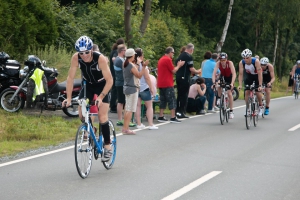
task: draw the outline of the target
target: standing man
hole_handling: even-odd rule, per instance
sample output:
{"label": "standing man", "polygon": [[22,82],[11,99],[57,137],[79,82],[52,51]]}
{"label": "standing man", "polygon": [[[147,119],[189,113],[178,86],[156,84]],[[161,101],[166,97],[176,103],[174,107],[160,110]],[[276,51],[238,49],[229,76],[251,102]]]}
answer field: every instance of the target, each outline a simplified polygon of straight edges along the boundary
{"label": "standing man", "polygon": [[[256,92],[256,95],[258,99],[260,108],[259,109],[259,116],[263,115],[262,114],[262,100],[261,91],[260,93],[262,86],[262,71],[260,63],[260,61],[254,57],[252,59],[252,51],[248,49],[246,49],[242,51],[241,55],[243,58],[239,63],[239,84],[238,89],[240,90],[242,87],[242,82],[244,79],[244,86],[248,85],[249,86],[253,84],[253,81],[255,81],[255,87],[258,88]],[[248,103],[248,99],[250,91],[250,88],[246,87],[245,88],[245,100],[246,104]],[[244,73],[244,69],[245,71],[245,76]],[[247,115],[248,113],[244,114]]]}
{"label": "standing man", "polygon": [[293,80],[294,80],[293,83],[292,90],[294,94],[295,84],[295,75],[298,75],[299,77],[300,73],[300,60],[297,60],[296,64],[293,66],[291,75]]}
{"label": "standing man", "polygon": [[181,121],[176,118],[175,114],[176,104],[176,100],[174,88],[173,74],[175,74],[181,66],[182,67],[185,63],[185,61],[183,61],[179,60],[176,67],[173,66],[172,59],[174,56],[174,49],[171,47],[167,47],[165,53],[165,55],[160,58],[158,62],[157,69],[158,76],[157,77],[157,87],[159,88],[160,98],[160,114],[158,120],[160,122],[164,122],[168,121],[163,115],[164,109],[166,109],[167,102],[168,104],[169,109],[171,112],[171,117],[170,122],[175,123],[180,123]]}
{"label": "standing man", "polygon": [[185,115],[186,111],[187,102],[190,85],[191,77],[190,79],[191,72],[195,74],[197,74],[201,73],[201,69],[197,70],[194,67],[193,59],[192,55],[194,50],[194,46],[192,43],[188,43],[186,47],[185,51],[181,53],[175,62],[177,64],[180,60],[185,62],[184,66],[179,69],[176,74],[177,94],[177,109],[176,116],[179,118],[187,118],[189,117]]}
{"label": "standing man", "polygon": [[[110,147],[110,131],[108,119],[108,111],[109,107],[107,95],[111,88],[113,83],[112,76],[106,58],[100,53],[92,51],[93,42],[89,37],[85,36],[81,36],[75,43],[75,48],[77,52],[72,56],[71,61],[71,65],[68,73],[67,82],[66,89],[67,87],[67,99],[63,100],[62,106],[70,106],[72,96],[73,84],[77,69],[80,68],[82,75],[83,80],[86,81],[86,97],[91,100],[93,99],[94,95],[98,95],[97,100],[98,112],[99,126],[101,126],[102,133],[104,138],[104,154],[101,161],[105,161],[109,160],[112,154]],[[79,99],[82,99],[84,96],[84,89],[82,89],[79,95]],[[78,107],[79,115],[80,119],[83,119],[81,111],[81,106]]]}
{"label": "standing man", "polygon": [[210,113],[215,113],[215,111],[213,107],[215,98],[215,96],[213,88],[213,83],[214,83],[212,78],[218,56],[218,54],[217,53],[213,53],[211,56],[211,58],[205,62],[204,63],[202,67],[202,76],[205,80],[206,88],[206,95],[205,93],[208,103],[208,108],[207,112]]}
{"label": "standing man", "polygon": [[115,58],[118,56],[118,52],[117,51],[118,45],[123,44],[125,44],[125,42],[123,38],[119,38],[116,42],[116,43],[113,44],[111,53],[110,54],[109,58],[110,66],[110,70],[113,77],[113,84],[112,88],[110,92],[111,92],[110,107],[110,112],[113,113],[117,113],[117,102],[116,104],[117,97],[117,93],[115,85],[115,79],[114,62]]}
{"label": "standing man", "polygon": [[[228,57],[226,53],[222,52],[219,56],[219,60],[216,64],[213,72],[212,79],[213,85],[215,85],[215,79],[217,71],[220,70],[220,76],[224,77],[225,84],[231,86],[231,90],[227,90],[227,94],[228,94],[230,110],[229,114],[229,118],[232,119],[234,118],[233,107],[233,100],[232,91],[234,87],[234,83],[236,78],[236,72],[234,67],[233,62],[227,59]],[[221,94],[221,89],[219,86],[218,91],[218,95],[220,98]]]}
{"label": "standing man", "polygon": [[264,114],[265,115],[269,115],[270,96],[272,86],[272,82],[273,84],[275,80],[274,69],[273,65],[269,63],[269,59],[266,57],[262,57],[260,61],[261,67],[263,71],[263,82],[265,86],[266,98],[266,108]]}

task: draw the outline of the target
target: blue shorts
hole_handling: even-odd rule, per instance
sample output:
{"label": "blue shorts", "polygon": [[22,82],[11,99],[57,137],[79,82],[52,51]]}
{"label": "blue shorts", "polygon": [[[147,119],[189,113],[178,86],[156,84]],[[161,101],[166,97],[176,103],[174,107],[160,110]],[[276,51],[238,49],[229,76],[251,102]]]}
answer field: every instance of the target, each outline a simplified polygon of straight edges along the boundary
{"label": "blue shorts", "polygon": [[151,94],[149,88],[147,88],[147,89],[141,92],[140,91],[138,97],[142,99],[141,100],[145,101],[149,101],[152,100]]}

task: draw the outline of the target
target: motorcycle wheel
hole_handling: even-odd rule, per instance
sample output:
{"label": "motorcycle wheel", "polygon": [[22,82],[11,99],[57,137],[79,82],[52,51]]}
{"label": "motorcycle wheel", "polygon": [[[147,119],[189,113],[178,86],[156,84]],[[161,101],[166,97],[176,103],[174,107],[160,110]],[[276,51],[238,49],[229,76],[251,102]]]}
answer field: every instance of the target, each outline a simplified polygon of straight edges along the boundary
{"label": "motorcycle wheel", "polygon": [[25,104],[25,99],[22,98],[18,95],[16,95],[14,99],[13,99],[11,103],[8,102],[11,97],[12,97],[15,92],[15,90],[8,88],[4,90],[3,90],[1,94],[0,95],[0,103],[2,108],[8,112],[16,112],[23,108]]}
{"label": "motorcycle wheel", "polygon": [[78,111],[78,103],[72,102],[72,105],[71,106],[66,108],[65,106],[63,109],[62,109],[65,114],[70,117],[77,117],[79,116]]}
{"label": "motorcycle wheel", "polygon": [[237,88],[235,86],[233,90],[232,89],[233,100],[236,101],[239,97],[239,92]]}

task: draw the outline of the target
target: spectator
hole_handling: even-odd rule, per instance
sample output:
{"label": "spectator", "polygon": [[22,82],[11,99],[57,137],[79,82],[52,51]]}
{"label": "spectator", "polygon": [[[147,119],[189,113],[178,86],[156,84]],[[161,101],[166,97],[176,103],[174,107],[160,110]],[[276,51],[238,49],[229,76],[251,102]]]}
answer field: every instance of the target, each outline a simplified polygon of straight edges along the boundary
{"label": "spectator", "polygon": [[166,109],[167,102],[168,104],[169,109],[171,112],[171,117],[170,122],[175,123],[180,123],[181,121],[176,118],[175,114],[176,104],[176,100],[174,88],[173,74],[175,74],[181,66],[182,67],[185,63],[185,61],[183,61],[179,60],[176,67],[173,66],[172,59],[174,56],[174,49],[171,47],[167,47],[165,53],[165,55],[160,58],[158,62],[157,69],[158,76],[157,77],[157,87],[159,88],[160,98],[160,114],[158,120],[160,122],[164,122],[168,121],[164,116],[164,109]]}
{"label": "spectator", "polygon": [[187,112],[196,112],[196,115],[201,115],[205,114],[204,108],[205,100],[206,102],[206,97],[204,96],[206,91],[205,79],[201,77],[199,77],[194,84],[192,84],[189,90],[188,99]]}
{"label": "spectator", "polygon": [[[146,115],[148,120],[149,128],[150,130],[154,130],[159,128],[158,127],[153,125],[153,110],[152,97],[157,93],[154,93],[153,86],[150,77],[148,68],[146,65],[146,69],[143,76],[141,77],[140,81],[140,85],[138,99],[136,114],[137,128],[142,129],[146,127],[141,122],[141,103],[143,100],[146,107]],[[143,64],[147,65],[149,63],[143,62],[144,58],[144,56],[143,52],[141,48],[136,48],[138,49],[135,49],[136,54],[135,55],[136,61],[138,56],[141,60],[141,63],[139,64],[138,69],[140,72],[143,68]]]}
{"label": "spectator", "polygon": [[194,67],[193,59],[192,55],[194,50],[194,46],[191,42],[186,46],[186,50],[182,53],[178,57],[175,62],[176,63],[180,60],[185,61],[185,62],[184,66],[179,69],[176,74],[177,94],[177,110],[176,114],[178,118],[187,118],[189,117],[185,115],[187,103],[188,94],[190,85],[190,74],[193,73],[197,74],[201,73],[201,69],[197,70]]}
{"label": "spectator", "polygon": [[202,76],[205,80],[206,86],[206,97],[208,101],[208,113],[215,113],[213,106],[214,104],[215,95],[212,87],[213,85],[212,78],[214,69],[216,64],[216,60],[218,59],[218,54],[214,53],[213,53],[211,58],[204,63],[202,69]]}
{"label": "spectator", "polygon": [[138,69],[138,65],[142,62],[141,61],[140,57],[138,57],[136,63],[134,61],[136,52],[131,48],[130,48],[125,51],[125,55],[126,59],[124,63],[123,73],[124,79],[124,86],[123,91],[125,95],[125,99],[126,103],[125,106],[124,123],[123,127],[122,132],[125,135],[132,135],[136,134],[131,130],[130,131],[129,126],[130,120],[132,116],[132,112],[136,112],[138,96],[139,84],[139,80],[144,74],[146,65],[147,65],[149,61],[144,62],[142,66],[142,69],[139,73]]}
{"label": "spectator", "polygon": [[[124,79],[123,74],[123,64],[125,60],[125,52],[127,48],[126,45],[122,44],[120,44],[117,49],[118,55],[114,60],[115,81],[115,85],[117,93],[117,102],[118,100],[117,107],[117,113],[118,117],[117,126],[123,126],[123,122],[122,118],[123,114],[123,110],[125,103],[125,96],[123,92]],[[130,122],[129,125],[129,127],[133,127],[136,125],[135,124]]]}
{"label": "spectator", "polygon": [[112,50],[109,57],[110,69],[111,73],[113,77],[113,84],[112,88],[110,92],[111,92],[110,107],[110,112],[113,113],[117,113],[117,101],[116,103],[117,97],[117,93],[115,85],[115,76],[114,65],[114,61],[117,56],[118,55],[117,50],[118,45],[123,44],[125,44],[125,42],[123,38],[119,38],[116,42],[116,43],[113,44],[112,49]]}

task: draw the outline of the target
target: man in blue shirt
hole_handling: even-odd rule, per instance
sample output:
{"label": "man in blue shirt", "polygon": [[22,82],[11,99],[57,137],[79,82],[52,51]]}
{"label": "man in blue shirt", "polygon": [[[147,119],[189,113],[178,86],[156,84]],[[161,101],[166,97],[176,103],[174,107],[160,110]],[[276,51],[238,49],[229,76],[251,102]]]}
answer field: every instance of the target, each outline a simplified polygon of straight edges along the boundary
{"label": "man in blue shirt", "polygon": [[202,76],[205,80],[206,86],[206,92],[205,94],[207,98],[208,102],[208,113],[215,113],[215,110],[214,112],[213,108],[214,96],[215,98],[214,92],[212,88],[213,83],[212,81],[212,77],[213,73],[216,63],[218,56],[216,53],[213,53],[211,58],[209,60],[205,61],[202,67]]}

